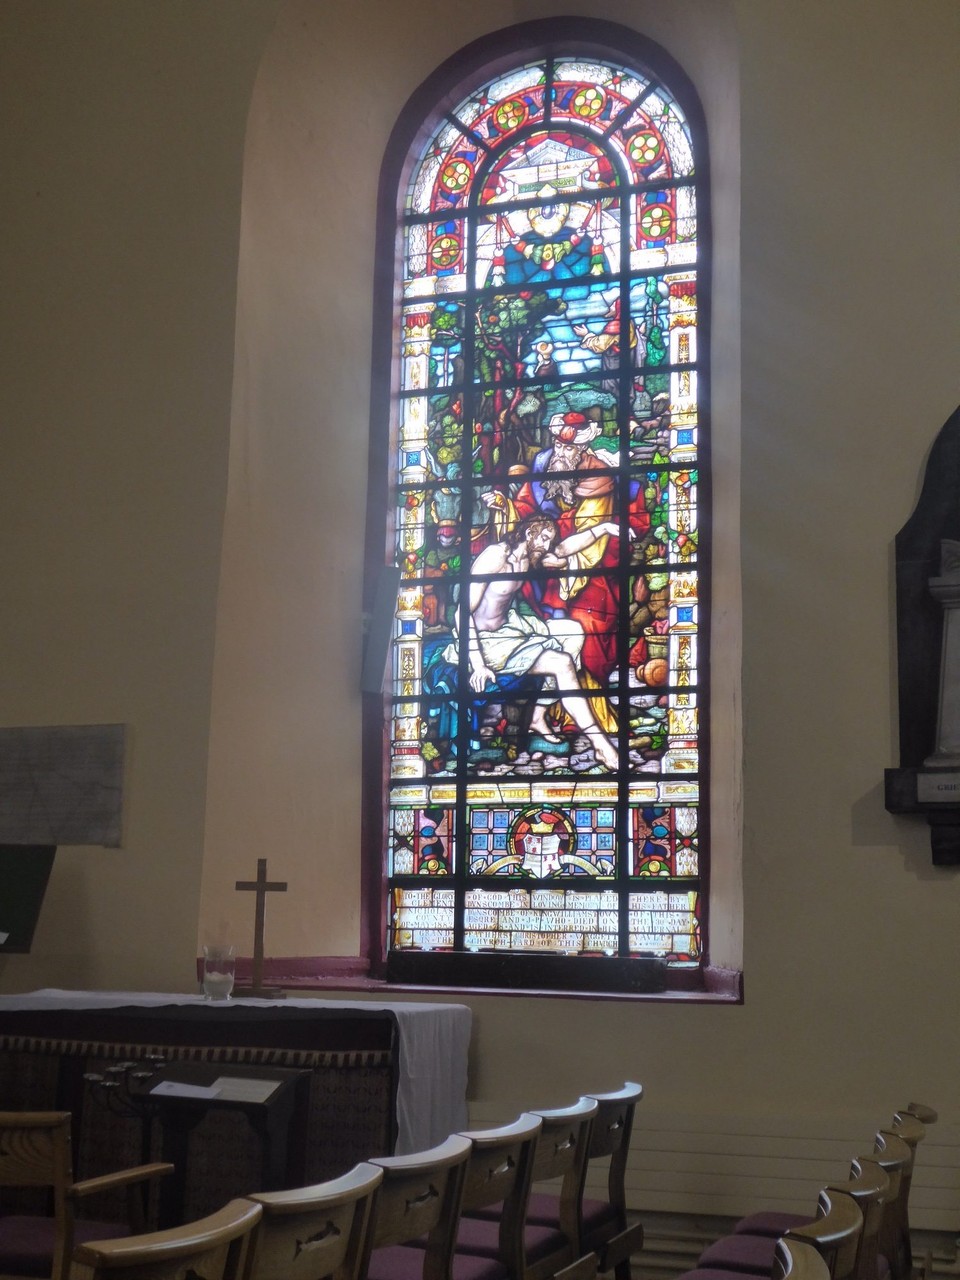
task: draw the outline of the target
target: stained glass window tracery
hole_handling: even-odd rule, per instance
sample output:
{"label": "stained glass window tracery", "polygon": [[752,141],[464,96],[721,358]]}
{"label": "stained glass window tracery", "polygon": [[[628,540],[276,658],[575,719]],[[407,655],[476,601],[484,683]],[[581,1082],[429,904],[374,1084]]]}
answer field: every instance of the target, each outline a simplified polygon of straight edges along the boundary
{"label": "stained glass window tracery", "polygon": [[638,65],[558,49],[477,84],[441,117],[414,157],[401,195],[391,553],[400,571],[386,721],[387,963],[428,955],[504,954],[702,960],[704,941],[705,798],[703,780],[704,636],[703,511],[703,239],[698,210],[698,138],[680,101],[662,81]]}

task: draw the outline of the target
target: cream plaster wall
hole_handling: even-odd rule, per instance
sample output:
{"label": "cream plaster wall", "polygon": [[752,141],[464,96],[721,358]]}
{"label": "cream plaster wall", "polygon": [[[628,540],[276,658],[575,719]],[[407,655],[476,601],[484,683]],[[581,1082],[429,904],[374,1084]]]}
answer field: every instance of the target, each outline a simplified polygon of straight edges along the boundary
{"label": "cream plaster wall", "polygon": [[[186,987],[197,934],[250,928],[229,885],[262,855],[294,891],[268,906],[268,948],[276,954],[354,950],[359,783],[357,620],[365,490],[373,214],[379,160],[395,115],[413,88],[449,53],[484,31],[554,11],[548,3],[367,2],[348,8],[301,0],[12,2],[0,11],[4,168],[14,179],[3,200],[4,432],[0,718],[6,724],[123,720],[133,729],[124,850],[60,850],[32,956],[0,961],[0,989],[58,985]],[[580,0],[562,7],[647,27],[704,84],[739,53],[743,236],[740,264],[716,263],[726,303],[742,291],[743,333],[718,325],[717,347],[742,358],[742,384],[725,386],[718,418],[742,408],[744,1005],[737,1008],[476,997],[475,1111],[484,1117],[637,1076],[648,1086],[647,1117],[675,1128],[725,1116],[749,1128],[832,1123],[852,1132],[911,1093],[939,1104],[947,1128],[958,1125],[958,876],[931,868],[925,827],[884,813],[881,770],[897,760],[891,540],[912,509],[928,444],[958,401],[956,82],[960,8],[950,0],[905,7],[890,0],[709,0],[663,6]],[[731,813],[736,827],[736,654],[724,649]],[[736,504],[737,437],[719,424],[728,508]],[[368,65],[377,90],[346,118],[351,92]],[[251,95],[241,247],[237,255],[241,156]],[[712,90],[711,113],[735,121],[737,101]],[[718,502],[718,536],[730,546],[735,534]]]}
{"label": "cream plaster wall", "polygon": [[[232,891],[240,868],[268,852],[270,873],[296,884],[296,893],[269,900],[270,947],[276,955],[357,954],[360,785],[358,618],[363,567],[374,223],[379,162],[404,101],[437,64],[470,39],[519,19],[549,14],[549,5],[489,5],[481,14],[471,4],[365,5],[366,22],[306,0],[284,4],[254,91],[246,153],[231,459],[219,608],[201,923],[202,936],[245,936],[250,907]],[[738,965],[741,954],[739,847],[739,587],[737,545],[739,382],[737,167],[736,42],[730,5],[695,1],[684,16],[613,2],[593,11],[620,21],[630,17],[675,53],[705,90],[720,140],[717,215],[728,251],[718,260],[718,374],[715,380],[718,491],[725,515],[717,530],[726,552],[717,557],[719,587],[716,733],[717,821],[727,855],[716,858],[716,962]],[[351,96],[361,65],[373,67],[378,92],[361,103],[349,129],[329,128]],[[401,61],[394,52],[406,42],[412,52]]]}
{"label": "cream plaster wall", "polygon": [[191,974],[196,941],[215,614],[228,443],[243,137],[253,77],[274,10],[260,0],[121,0],[11,0],[0,7],[0,663],[0,721],[4,726],[123,722],[129,730],[122,850],[63,848],[59,851],[30,957],[0,957],[0,988],[15,990],[40,985],[182,987]]}

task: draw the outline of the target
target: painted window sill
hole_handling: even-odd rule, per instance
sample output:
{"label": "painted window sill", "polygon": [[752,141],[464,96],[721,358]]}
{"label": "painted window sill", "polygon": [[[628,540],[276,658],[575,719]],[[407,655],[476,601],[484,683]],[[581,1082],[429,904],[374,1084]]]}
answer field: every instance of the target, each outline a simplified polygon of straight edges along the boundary
{"label": "painted window sill", "polygon": [[[391,982],[369,974],[369,961],[354,957],[297,957],[267,959],[264,963],[264,981],[272,987],[304,994],[308,992],[363,992],[389,999],[394,995],[429,997],[514,997],[695,1004],[743,1004],[743,976],[740,971],[709,966],[670,973],[666,990],[649,992],[545,989],[536,987],[504,987],[457,984],[419,984],[411,981]],[[251,961],[240,957],[236,966],[239,981],[249,980]]]}

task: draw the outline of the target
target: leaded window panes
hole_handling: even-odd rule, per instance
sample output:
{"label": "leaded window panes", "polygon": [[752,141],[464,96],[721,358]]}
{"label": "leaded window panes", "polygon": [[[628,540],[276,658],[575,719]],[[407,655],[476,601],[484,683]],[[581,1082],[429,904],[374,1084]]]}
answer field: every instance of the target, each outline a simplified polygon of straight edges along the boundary
{"label": "leaded window panes", "polygon": [[552,52],[523,59],[474,85],[438,117],[411,159],[399,197],[399,277],[396,291],[390,545],[401,576],[394,621],[385,731],[388,973],[431,980],[468,973],[470,956],[531,957],[625,960],[654,955],[680,965],[700,962],[704,943],[705,806],[703,760],[706,616],[704,594],[704,311],[700,139],[677,95],[645,66],[557,44]]}

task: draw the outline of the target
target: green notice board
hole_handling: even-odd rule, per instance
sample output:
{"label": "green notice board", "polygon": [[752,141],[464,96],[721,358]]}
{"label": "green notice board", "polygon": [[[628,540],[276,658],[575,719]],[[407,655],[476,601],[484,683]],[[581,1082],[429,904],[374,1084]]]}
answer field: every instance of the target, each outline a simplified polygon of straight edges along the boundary
{"label": "green notice board", "polygon": [[0,844],[0,953],[25,953],[29,952],[57,846]]}

